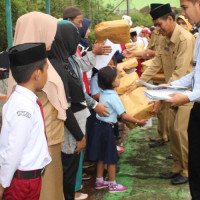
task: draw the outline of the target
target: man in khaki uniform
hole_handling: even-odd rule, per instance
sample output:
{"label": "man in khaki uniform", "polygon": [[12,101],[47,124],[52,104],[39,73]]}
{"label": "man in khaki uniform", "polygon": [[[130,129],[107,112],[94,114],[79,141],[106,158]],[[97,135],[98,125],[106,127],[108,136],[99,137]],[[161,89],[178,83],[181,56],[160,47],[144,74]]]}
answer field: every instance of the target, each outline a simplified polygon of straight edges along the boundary
{"label": "man in khaki uniform", "polygon": [[[158,119],[158,136],[155,138],[150,138],[151,143],[148,145],[151,147],[158,147],[163,145],[169,140],[168,123],[168,110],[166,104],[167,103],[163,101],[161,104],[160,108],[157,115]],[[149,43],[147,49],[150,49],[156,51],[154,52],[159,52],[162,43],[166,38],[166,37],[161,35],[157,29],[155,29],[152,33],[150,42]],[[152,60],[147,60],[149,61],[145,61],[145,66],[150,67],[152,64]],[[161,5],[163,4],[151,4],[151,10]],[[161,71],[163,71],[162,69]],[[145,81],[147,81],[146,79]],[[153,5],[155,6],[152,6]]]}
{"label": "man in khaki uniform", "polygon": [[[170,4],[166,4],[158,7],[151,11],[150,13],[153,19],[154,23],[158,30],[162,35],[167,37],[161,43],[160,51],[156,55],[152,62],[151,66],[141,75],[141,80],[145,81],[149,81],[162,67],[163,69],[166,83],[168,83],[178,79],[192,71],[192,63],[194,40],[193,36],[187,31],[181,27],[175,22],[175,18],[174,14],[171,9]],[[190,111],[193,103],[189,103],[182,106],[176,107],[170,107],[170,104],[168,104],[170,144],[172,154],[174,163],[172,168],[170,172],[160,174],[160,178],[171,179],[171,184],[180,184],[188,182],[188,146],[187,129],[189,118]],[[131,87],[133,89],[137,87],[137,84]]]}

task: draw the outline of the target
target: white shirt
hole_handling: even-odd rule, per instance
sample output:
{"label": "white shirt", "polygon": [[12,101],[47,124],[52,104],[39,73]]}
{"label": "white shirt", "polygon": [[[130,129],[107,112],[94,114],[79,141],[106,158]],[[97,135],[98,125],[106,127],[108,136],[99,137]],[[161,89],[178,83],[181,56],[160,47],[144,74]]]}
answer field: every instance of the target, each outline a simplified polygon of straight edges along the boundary
{"label": "white shirt", "polygon": [[[177,86],[183,86],[188,88],[192,88],[192,91],[187,91],[187,93],[186,94],[191,102],[195,102],[200,101],[200,50],[199,52],[200,44],[200,36],[199,34],[197,38],[196,38],[194,50],[194,57],[193,59],[194,63],[194,67],[193,72],[190,73],[178,80],[170,83],[172,84],[170,85]],[[198,30],[200,31],[200,27]]]}
{"label": "white shirt", "polygon": [[0,164],[1,168],[0,181],[4,188],[9,187],[15,171],[18,169],[24,171],[40,169],[44,167],[51,162],[51,158],[48,151],[47,141],[45,135],[44,123],[43,120],[39,105],[37,103],[37,96],[33,92],[26,88],[21,86],[17,85],[15,90],[7,102],[3,107],[3,120],[1,133],[0,138]]}
{"label": "white shirt", "polygon": [[143,43],[144,45],[144,49],[146,49],[148,45],[148,41],[146,37],[139,37],[138,35],[136,43]]}

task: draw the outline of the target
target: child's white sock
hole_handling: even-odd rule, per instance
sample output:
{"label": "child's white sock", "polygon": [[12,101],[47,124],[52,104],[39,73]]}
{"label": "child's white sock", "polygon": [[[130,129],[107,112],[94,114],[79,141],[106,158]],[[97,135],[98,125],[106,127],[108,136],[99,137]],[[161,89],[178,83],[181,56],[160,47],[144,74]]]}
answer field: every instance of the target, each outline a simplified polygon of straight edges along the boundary
{"label": "child's white sock", "polygon": [[117,184],[115,180],[113,181],[108,181],[109,185],[113,184],[111,185],[113,185]]}
{"label": "child's white sock", "polygon": [[103,182],[104,181],[103,177],[98,178],[97,176],[96,178],[96,182]]}

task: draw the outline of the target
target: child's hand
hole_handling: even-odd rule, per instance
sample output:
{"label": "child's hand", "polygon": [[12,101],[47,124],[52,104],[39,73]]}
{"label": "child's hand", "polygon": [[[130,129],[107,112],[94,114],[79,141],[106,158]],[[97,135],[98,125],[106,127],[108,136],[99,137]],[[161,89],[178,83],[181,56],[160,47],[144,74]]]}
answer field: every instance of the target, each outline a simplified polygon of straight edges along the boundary
{"label": "child's hand", "polygon": [[146,119],[141,119],[143,120],[138,120],[138,123],[136,123],[140,126],[144,126],[148,120]]}

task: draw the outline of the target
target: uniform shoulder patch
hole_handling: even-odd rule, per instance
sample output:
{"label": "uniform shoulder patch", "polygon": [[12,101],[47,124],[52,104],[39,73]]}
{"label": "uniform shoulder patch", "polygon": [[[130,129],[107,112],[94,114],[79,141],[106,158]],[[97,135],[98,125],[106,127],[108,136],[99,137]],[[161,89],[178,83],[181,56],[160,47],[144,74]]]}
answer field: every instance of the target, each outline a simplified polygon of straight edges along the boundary
{"label": "uniform shoulder patch", "polygon": [[17,115],[20,116],[24,116],[28,118],[31,118],[31,114],[29,112],[25,111],[17,111]]}

